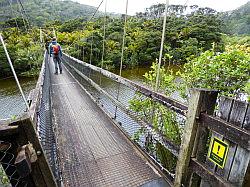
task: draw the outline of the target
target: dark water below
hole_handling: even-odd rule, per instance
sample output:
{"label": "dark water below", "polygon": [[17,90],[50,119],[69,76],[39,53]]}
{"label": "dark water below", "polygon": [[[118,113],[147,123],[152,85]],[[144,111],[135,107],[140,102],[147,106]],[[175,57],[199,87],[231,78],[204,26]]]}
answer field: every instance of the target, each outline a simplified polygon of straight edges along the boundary
{"label": "dark water below", "polygon": [[[6,119],[24,112],[25,110],[25,105],[19,90],[15,81],[14,78],[9,78],[5,79],[0,79],[0,119]],[[28,96],[30,91],[35,88],[36,82],[37,82],[37,78],[19,78],[20,83],[23,90],[26,96],[26,99]]]}
{"label": "dark water below", "polygon": [[[10,118],[11,117],[17,115],[21,113],[25,110],[25,105],[17,86],[16,82],[15,82],[14,78],[9,78],[7,79],[0,79],[0,119]],[[144,79],[143,75],[150,70],[150,69],[149,65],[148,67],[136,67],[131,69],[123,70],[122,71],[122,76],[126,78],[134,81],[140,83],[142,83]],[[34,89],[37,81],[37,77],[33,78],[24,78],[18,77],[26,97],[28,97],[29,92],[33,89]],[[177,66],[171,66],[171,68],[174,72],[180,68]],[[113,72],[117,74],[119,74],[119,70],[114,70]],[[111,90],[113,88],[108,85],[107,81],[107,87],[110,87]]]}

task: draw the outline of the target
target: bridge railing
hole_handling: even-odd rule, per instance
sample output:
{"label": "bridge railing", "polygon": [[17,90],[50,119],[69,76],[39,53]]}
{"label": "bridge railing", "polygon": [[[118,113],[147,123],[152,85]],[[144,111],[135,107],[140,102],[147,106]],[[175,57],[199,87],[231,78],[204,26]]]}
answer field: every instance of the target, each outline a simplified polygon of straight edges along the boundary
{"label": "bridge railing", "polygon": [[49,65],[49,57],[45,52],[44,57],[44,61],[41,70],[40,75],[38,79],[37,84],[35,89],[31,91],[29,98],[29,103],[31,103],[30,111],[29,111],[31,118],[36,126],[36,130],[38,134],[40,142],[42,146],[49,164],[53,172],[54,176],[57,180],[60,180],[59,171],[59,164],[57,154],[57,149],[56,140],[52,118],[52,114],[51,91],[51,75]]}
{"label": "bridge railing", "polygon": [[[53,140],[50,134],[52,129],[49,114],[50,116],[50,99],[49,95],[46,95],[50,87],[49,68],[47,68],[47,54],[44,55],[44,60],[39,78],[35,89],[31,91],[28,101],[30,108],[29,112],[24,112],[15,118],[6,120],[0,120],[0,162],[2,166],[10,184],[15,187],[36,186],[57,186],[55,178],[57,169],[53,156],[55,149],[53,146]],[[52,170],[55,172],[53,176]]]}
{"label": "bridge railing", "polygon": [[[76,79],[97,103],[117,124],[117,126],[121,129],[132,139],[136,142],[150,159],[152,161],[161,168],[161,172],[164,172],[168,179],[173,182],[175,173],[175,168],[180,148],[180,144],[181,134],[178,132],[184,129],[187,110],[187,106],[184,104],[155,92],[144,86],[133,82],[129,80],[97,67],[80,61],[65,54],[63,58],[66,66]],[[167,128],[164,116],[165,113],[169,113],[170,116],[177,116],[178,121],[171,122],[170,127]],[[177,135],[179,139],[167,132],[168,128],[176,129]],[[139,110],[135,110],[134,103],[138,101],[144,103]],[[174,163],[171,165],[164,163],[169,160]],[[163,152],[168,154],[168,158]]]}
{"label": "bridge railing", "polygon": [[[156,93],[145,87],[102,69],[83,62],[65,54],[64,57],[64,63],[71,73],[87,92],[92,99],[116,122],[118,127],[127,134],[129,138],[135,140],[148,157],[158,166],[172,184],[176,186],[187,186],[191,185],[198,186],[236,186],[249,185],[249,174],[250,170],[249,165],[250,156],[249,149],[250,136],[249,129],[250,124],[249,119],[249,104],[228,98],[218,98],[218,92],[216,91],[193,89],[188,106],[158,93]],[[229,146],[228,156],[225,162],[225,167],[221,168],[213,163],[208,159],[209,148],[209,143],[215,137],[219,138]],[[169,123],[161,119],[169,112],[167,111],[172,111],[177,115],[176,128],[183,130],[181,137],[181,144],[168,134],[165,133],[164,124]],[[131,107],[133,100],[143,103],[139,111]],[[165,166],[162,160],[167,159],[174,163],[171,167]],[[218,111],[215,112],[216,105],[219,101]],[[158,150],[151,148],[156,145]],[[158,124],[157,128],[154,123]]]}

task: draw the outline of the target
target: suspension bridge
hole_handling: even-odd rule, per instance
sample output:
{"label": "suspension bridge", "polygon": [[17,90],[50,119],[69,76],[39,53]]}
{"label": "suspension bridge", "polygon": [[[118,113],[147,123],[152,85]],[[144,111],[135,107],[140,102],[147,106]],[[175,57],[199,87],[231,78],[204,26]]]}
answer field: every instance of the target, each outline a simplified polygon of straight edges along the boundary
{"label": "suspension bridge", "polygon": [[[54,67],[46,53],[36,88],[29,94],[29,110],[15,119],[0,120],[0,131],[1,147],[0,151],[1,163],[12,186],[174,186],[185,186],[192,183],[197,186],[201,185],[224,186],[240,186],[248,184],[249,142],[249,104],[241,102],[228,98],[221,98],[218,116],[212,116],[217,97],[217,92],[206,90],[193,90],[189,106],[183,104],[138,84],[95,66],[86,63],[64,54],[63,59],[64,68],[63,74],[55,75],[53,71]],[[141,102],[147,100],[174,112],[186,121],[181,146],[175,143],[164,135],[164,128],[156,128],[152,125],[152,121],[146,116],[134,111],[129,108],[129,101],[141,94]],[[210,138],[209,132],[215,137],[222,139],[229,144],[229,155],[224,168],[220,168],[213,163],[206,159],[206,143]],[[167,166],[161,165],[159,157],[147,148],[146,144],[160,144],[172,154],[171,158],[175,157],[177,162],[174,170],[170,170]],[[165,114],[163,110],[151,109],[150,113],[158,116],[158,124],[165,124],[161,117]],[[140,129],[144,129],[143,134],[136,142],[134,138]]]}
{"label": "suspension bridge", "polygon": [[[250,158],[250,138],[249,103],[241,102],[231,98],[218,97],[218,91],[199,89],[193,89],[188,105],[168,97],[158,92],[159,78],[159,70],[157,76],[156,88],[153,90],[144,86],[121,77],[126,31],[126,24],[127,20],[125,15],[120,75],[116,75],[102,68],[104,56],[102,58],[102,67],[97,67],[74,58],[63,53],[63,74],[54,75],[52,61],[46,52],[38,81],[35,89],[30,92],[27,103],[23,92],[22,94],[28,110],[14,119],[0,120],[0,161],[11,186],[46,186],[50,187],[59,186],[131,186],[151,187],[176,186],[248,186],[250,178],[249,162]],[[181,143],[177,143],[164,133],[167,129],[166,114],[169,111],[173,112],[182,126],[183,132]],[[215,139],[222,143],[214,153],[217,160],[213,162],[208,158],[214,150],[208,149],[208,144]],[[164,21],[159,66],[160,69],[165,35],[166,14]],[[133,99],[143,104],[140,110],[133,110],[130,106]],[[225,156],[220,158],[220,151],[224,144]],[[105,25],[104,26],[103,47],[103,56],[105,47]],[[220,100],[218,108],[215,113],[216,103]]]}

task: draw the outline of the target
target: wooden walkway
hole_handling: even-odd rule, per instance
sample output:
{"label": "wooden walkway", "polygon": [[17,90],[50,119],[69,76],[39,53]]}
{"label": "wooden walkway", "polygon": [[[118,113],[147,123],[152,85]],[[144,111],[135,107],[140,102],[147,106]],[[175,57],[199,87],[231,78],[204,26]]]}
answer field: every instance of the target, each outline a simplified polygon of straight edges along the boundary
{"label": "wooden walkway", "polygon": [[53,63],[50,62],[52,93],[53,119],[56,125],[56,135],[58,143],[59,156],[64,186],[74,186],[78,187],[83,186],[113,186],[117,187],[122,186],[155,186],[169,186],[166,182],[138,151],[134,148],[132,143],[117,129],[109,118],[104,114],[81,88],[64,68],[63,74],[54,75]]}

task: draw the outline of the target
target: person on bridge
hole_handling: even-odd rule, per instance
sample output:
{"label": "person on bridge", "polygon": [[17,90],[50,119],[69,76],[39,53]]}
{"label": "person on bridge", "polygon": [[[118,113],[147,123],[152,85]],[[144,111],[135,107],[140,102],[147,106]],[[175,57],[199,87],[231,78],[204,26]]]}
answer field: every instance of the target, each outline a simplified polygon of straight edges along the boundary
{"label": "person on bridge", "polygon": [[58,67],[59,65],[60,75],[62,72],[62,67],[61,63],[62,51],[61,46],[57,43],[56,38],[57,37],[53,37],[52,41],[49,47],[49,51],[50,57],[53,57],[53,59],[55,67],[55,74],[58,74]]}

